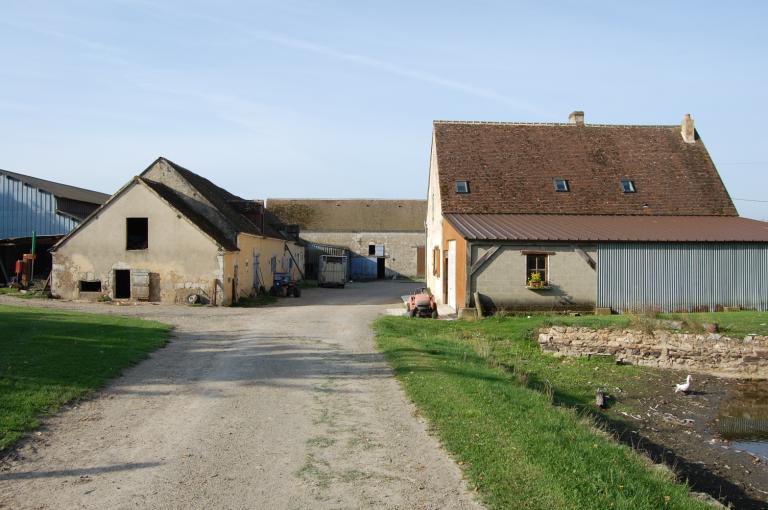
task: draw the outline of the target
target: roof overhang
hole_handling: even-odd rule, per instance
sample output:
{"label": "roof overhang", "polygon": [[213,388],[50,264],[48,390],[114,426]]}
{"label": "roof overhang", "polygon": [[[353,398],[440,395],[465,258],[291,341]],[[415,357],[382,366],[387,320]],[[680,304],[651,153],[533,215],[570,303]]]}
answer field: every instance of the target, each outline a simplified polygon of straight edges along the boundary
{"label": "roof overhang", "polygon": [[626,216],[511,214],[444,214],[446,218],[465,239],[473,241],[567,242],[735,242],[768,243],[768,223],[739,217],[715,216]]}

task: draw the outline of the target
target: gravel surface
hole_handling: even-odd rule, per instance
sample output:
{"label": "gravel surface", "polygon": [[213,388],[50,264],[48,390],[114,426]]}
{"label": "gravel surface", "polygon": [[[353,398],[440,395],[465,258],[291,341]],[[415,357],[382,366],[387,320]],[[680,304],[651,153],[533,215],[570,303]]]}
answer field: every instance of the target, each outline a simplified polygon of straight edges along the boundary
{"label": "gravel surface", "polygon": [[21,300],[0,296],[0,303],[136,316],[158,320],[176,325],[173,342],[124,374],[94,398],[72,405],[55,415],[5,458],[0,469],[0,508],[234,508],[481,508],[467,488],[459,469],[428,431],[425,423],[407,399],[374,344],[370,323],[377,315],[394,306],[415,284],[379,282],[350,284],[346,289],[305,289],[302,298],[281,300],[278,306],[254,309],[194,307],[149,304],[127,305]]}

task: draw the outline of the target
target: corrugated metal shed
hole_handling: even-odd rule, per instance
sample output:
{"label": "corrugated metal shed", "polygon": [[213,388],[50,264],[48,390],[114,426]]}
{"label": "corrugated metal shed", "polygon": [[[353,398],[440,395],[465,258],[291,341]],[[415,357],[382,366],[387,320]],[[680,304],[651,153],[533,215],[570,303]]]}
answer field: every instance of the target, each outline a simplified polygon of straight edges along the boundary
{"label": "corrugated metal shed", "polygon": [[605,216],[581,215],[446,214],[446,218],[467,240],[561,241],[579,241],[583,242],[618,241],[632,242],[637,241],[660,242],[768,242],[768,223],[739,217],[711,216]]}
{"label": "corrugated metal shed", "polygon": [[75,219],[58,213],[56,197],[52,194],[31,186],[13,177],[0,173],[0,239],[31,236],[33,229],[40,235],[60,235],[65,234],[74,228],[79,222]]}
{"label": "corrugated metal shed", "polygon": [[651,308],[667,311],[685,310],[690,311],[715,310],[723,306],[740,306],[747,309],[768,310],[768,243],[606,243],[598,245],[598,286],[597,307],[611,307],[617,311],[629,311]]}

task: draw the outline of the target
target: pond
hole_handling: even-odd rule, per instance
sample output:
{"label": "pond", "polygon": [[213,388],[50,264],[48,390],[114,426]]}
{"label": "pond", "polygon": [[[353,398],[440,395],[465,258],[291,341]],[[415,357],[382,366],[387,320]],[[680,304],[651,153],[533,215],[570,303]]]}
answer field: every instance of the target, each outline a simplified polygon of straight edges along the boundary
{"label": "pond", "polygon": [[745,381],[736,385],[729,393],[720,409],[718,419],[718,431],[722,438],[730,441],[732,449],[745,451],[768,461],[768,381]]}

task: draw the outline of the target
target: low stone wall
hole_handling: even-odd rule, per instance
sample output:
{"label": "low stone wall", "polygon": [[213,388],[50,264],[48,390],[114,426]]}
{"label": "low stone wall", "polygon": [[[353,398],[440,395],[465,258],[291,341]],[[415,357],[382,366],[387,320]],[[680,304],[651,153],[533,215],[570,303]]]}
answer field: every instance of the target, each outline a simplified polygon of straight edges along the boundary
{"label": "low stone wall", "polygon": [[564,356],[612,355],[617,362],[711,374],[726,377],[749,378],[768,378],[768,336],[748,336],[742,339],[735,339],[716,334],[693,334],[659,330],[649,333],[632,330],[596,330],[585,328],[563,327],[553,327],[540,332],[538,341],[543,351]]}

